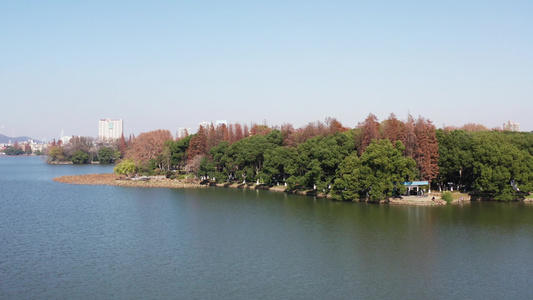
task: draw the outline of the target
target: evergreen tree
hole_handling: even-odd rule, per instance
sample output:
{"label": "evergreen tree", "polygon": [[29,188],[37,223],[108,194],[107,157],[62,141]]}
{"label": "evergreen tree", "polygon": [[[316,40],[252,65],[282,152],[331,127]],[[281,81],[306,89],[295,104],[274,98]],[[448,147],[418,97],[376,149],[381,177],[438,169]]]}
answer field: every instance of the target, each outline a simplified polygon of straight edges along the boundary
{"label": "evergreen tree", "polygon": [[345,201],[356,201],[360,199],[365,199],[371,202],[379,201],[404,192],[406,188],[401,183],[414,179],[416,164],[412,158],[403,156],[404,145],[398,140],[394,146],[389,140],[373,140],[359,159],[356,153],[353,153],[344,160],[339,167],[333,187],[332,195],[334,199]]}

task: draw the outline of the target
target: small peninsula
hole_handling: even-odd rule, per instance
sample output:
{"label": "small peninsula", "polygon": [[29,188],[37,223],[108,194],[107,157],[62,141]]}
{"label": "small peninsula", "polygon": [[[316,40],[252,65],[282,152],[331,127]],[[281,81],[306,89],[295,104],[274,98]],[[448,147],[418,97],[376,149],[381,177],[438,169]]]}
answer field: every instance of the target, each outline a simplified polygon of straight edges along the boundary
{"label": "small peninsula", "polygon": [[[286,186],[272,186],[261,184],[249,183],[245,184],[241,183],[219,183],[204,181],[200,181],[196,179],[183,179],[179,180],[166,178],[165,176],[145,176],[134,178],[128,178],[124,175],[112,174],[107,174],[68,175],[54,178],[54,181],[62,183],[81,185],[104,185],[128,187],[161,188],[198,188],[217,187],[266,190],[290,193],[308,196],[313,196],[321,198],[331,198],[330,195],[325,194],[314,191],[287,191]],[[381,204],[404,205],[430,206],[437,205],[447,205],[446,201],[442,200],[440,196],[434,198],[430,197],[405,196],[401,198],[392,198],[378,202]],[[469,202],[469,200],[453,201],[452,203],[458,203]],[[365,202],[361,200],[353,202]]]}
{"label": "small peninsula", "polygon": [[113,186],[136,187],[161,188],[198,188],[205,187],[205,185],[201,185],[198,181],[186,179],[182,180],[175,180],[164,178],[164,176],[160,176],[144,177],[148,180],[132,180],[122,175],[112,174],[90,174],[86,175],[71,175],[54,178],[54,181],[64,183],[82,185],[108,185]]}

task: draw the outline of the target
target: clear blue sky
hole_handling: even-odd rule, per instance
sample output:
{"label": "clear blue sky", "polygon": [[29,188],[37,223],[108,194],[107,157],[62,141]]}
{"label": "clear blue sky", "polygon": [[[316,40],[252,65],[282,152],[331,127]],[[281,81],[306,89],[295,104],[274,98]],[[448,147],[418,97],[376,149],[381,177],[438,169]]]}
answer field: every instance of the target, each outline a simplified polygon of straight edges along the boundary
{"label": "clear blue sky", "polygon": [[533,1],[252,1],[18,1],[0,1],[0,125],[6,135],[58,138],[63,128],[66,135],[97,136],[99,118],[124,118],[126,134],[135,134],[161,128],[175,133],[178,127],[197,127],[198,122],[221,120],[245,123],[253,122],[280,125],[286,122],[299,126],[330,116],[353,128],[371,112],[383,121],[392,111],[404,120],[408,112],[431,119],[437,127],[473,122],[495,127],[509,120],[521,123],[521,130],[533,131]]}

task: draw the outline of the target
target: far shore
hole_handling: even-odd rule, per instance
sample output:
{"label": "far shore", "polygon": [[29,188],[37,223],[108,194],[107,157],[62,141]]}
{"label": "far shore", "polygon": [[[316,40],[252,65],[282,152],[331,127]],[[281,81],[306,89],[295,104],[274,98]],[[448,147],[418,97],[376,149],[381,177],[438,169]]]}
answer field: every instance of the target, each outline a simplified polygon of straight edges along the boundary
{"label": "far shore", "polygon": [[[320,198],[331,198],[330,195],[313,191],[301,191],[287,192],[286,186],[280,185],[276,186],[272,186],[250,183],[235,183],[231,184],[227,183],[213,183],[201,182],[196,179],[184,179],[182,180],[168,179],[163,176],[159,176],[145,177],[145,180],[134,180],[121,175],[107,173],[106,174],[71,175],[54,178],[55,182],[83,185],[103,185],[133,187],[158,188],[204,188],[212,186],[221,187],[247,189],[258,189],[298,194],[301,195],[312,196]],[[430,206],[439,205],[446,205],[446,202],[438,195],[434,200],[430,197],[405,196],[401,198],[395,198],[380,202],[385,204],[398,205]],[[462,202],[469,202],[470,199],[461,201]]]}

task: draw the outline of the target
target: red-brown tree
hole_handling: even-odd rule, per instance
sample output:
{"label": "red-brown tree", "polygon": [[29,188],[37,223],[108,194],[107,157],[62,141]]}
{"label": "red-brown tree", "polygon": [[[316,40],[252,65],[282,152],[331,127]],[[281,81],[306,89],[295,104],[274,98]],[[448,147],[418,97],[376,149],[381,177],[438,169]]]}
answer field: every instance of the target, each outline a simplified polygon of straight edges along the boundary
{"label": "red-brown tree", "polygon": [[381,127],[382,125],[382,131],[384,140],[385,139],[389,139],[393,144],[398,140],[402,141],[405,134],[405,126],[403,122],[398,119],[394,113],[391,113],[388,119],[382,122]]}
{"label": "red-brown tree", "polygon": [[129,137],[127,144],[130,145],[132,145],[135,140],[135,138],[136,138],[134,134],[130,134]]}
{"label": "red-brown tree", "polygon": [[326,133],[321,131],[321,129],[325,128],[324,124],[319,121],[314,121],[316,122],[310,122],[306,125],[302,127],[297,129],[295,133],[293,134],[296,145],[300,144],[313,137],[326,134]]}
{"label": "red-brown tree", "polygon": [[193,159],[195,156],[200,155],[206,155],[207,153],[207,134],[206,130],[203,126],[199,126],[197,134],[190,139],[189,145],[188,152],[187,150],[189,160]]}
{"label": "red-brown tree", "polygon": [[208,130],[207,137],[207,151],[218,144],[217,137],[217,133],[213,124],[214,123],[211,123]]}
{"label": "red-brown tree", "polygon": [[417,139],[415,131],[415,121],[413,117],[409,114],[407,120],[404,124],[404,135],[402,141],[405,147],[404,153],[405,155],[406,156],[414,158],[416,154],[417,150]]}
{"label": "red-brown tree", "polygon": [[249,128],[247,124],[245,124],[243,128],[243,137],[245,138],[250,136],[250,132]]}
{"label": "red-brown tree", "polygon": [[228,132],[229,142],[231,144],[235,142],[236,140],[235,135],[235,131],[234,126],[233,124],[229,124],[228,128]]}
{"label": "red-brown tree", "polygon": [[230,135],[229,133],[228,126],[225,125],[227,124],[222,124],[218,126],[216,130],[217,130],[217,138],[218,142],[217,145],[222,141],[230,141]]}
{"label": "red-brown tree", "polygon": [[436,136],[436,129],[430,120],[422,118],[420,115],[415,124],[414,130],[416,135],[417,145],[414,158],[417,163],[417,165],[421,178],[425,180],[431,181],[436,178],[439,172],[438,163],[439,154],[438,151],[438,144]]}
{"label": "red-brown tree", "polygon": [[266,135],[272,131],[268,126],[264,125],[262,125],[254,124],[251,129],[250,132],[251,135]]}
{"label": "red-brown tree", "polygon": [[470,123],[466,123],[468,124],[463,125],[460,129],[471,132],[488,131],[490,130],[485,126],[481,124]]}
{"label": "red-brown tree", "polygon": [[289,147],[294,147],[297,145],[294,139],[294,136],[295,130],[292,124],[288,123],[286,123],[282,125],[280,130],[283,136],[283,144]]}
{"label": "red-brown tree", "polygon": [[347,128],[343,127],[341,123],[335,118],[328,117],[325,121],[327,126],[329,130],[329,134],[334,134],[338,132],[344,132],[350,130]]}
{"label": "red-brown tree", "polygon": [[117,148],[121,154],[121,155],[123,158],[125,154],[127,149],[127,143],[125,139],[124,134],[122,133],[120,138],[118,139],[117,144]]}
{"label": "red-brown tree", "polygon": [[165,146],[165,142],[168,140],[173,140],[172,135],[169,130],[160,130],[151,131],[146,133],[141,133],[135,140],[129,149],[127,150],[125,158],[130,158],[134,160],[139,164],[144,163],[156,158],[163,150]]}
{"label": "red-brown tree", "polygon": [[361,145],[359,149],[359,154],[362,154],[370,144],[372,140],[377,139],[381,139],[380,125],[376,116],[370,113],[363,123],[359,123],[358,127],[361,129]]}
{"label": "red-brown tree", "polygon": [[234,127],[235,135],[234,133],[235,139],[235,141],[238,141],[244,138],[244,134],[243,129],[241,125],[242,124],[236,123],[235,122]]}

